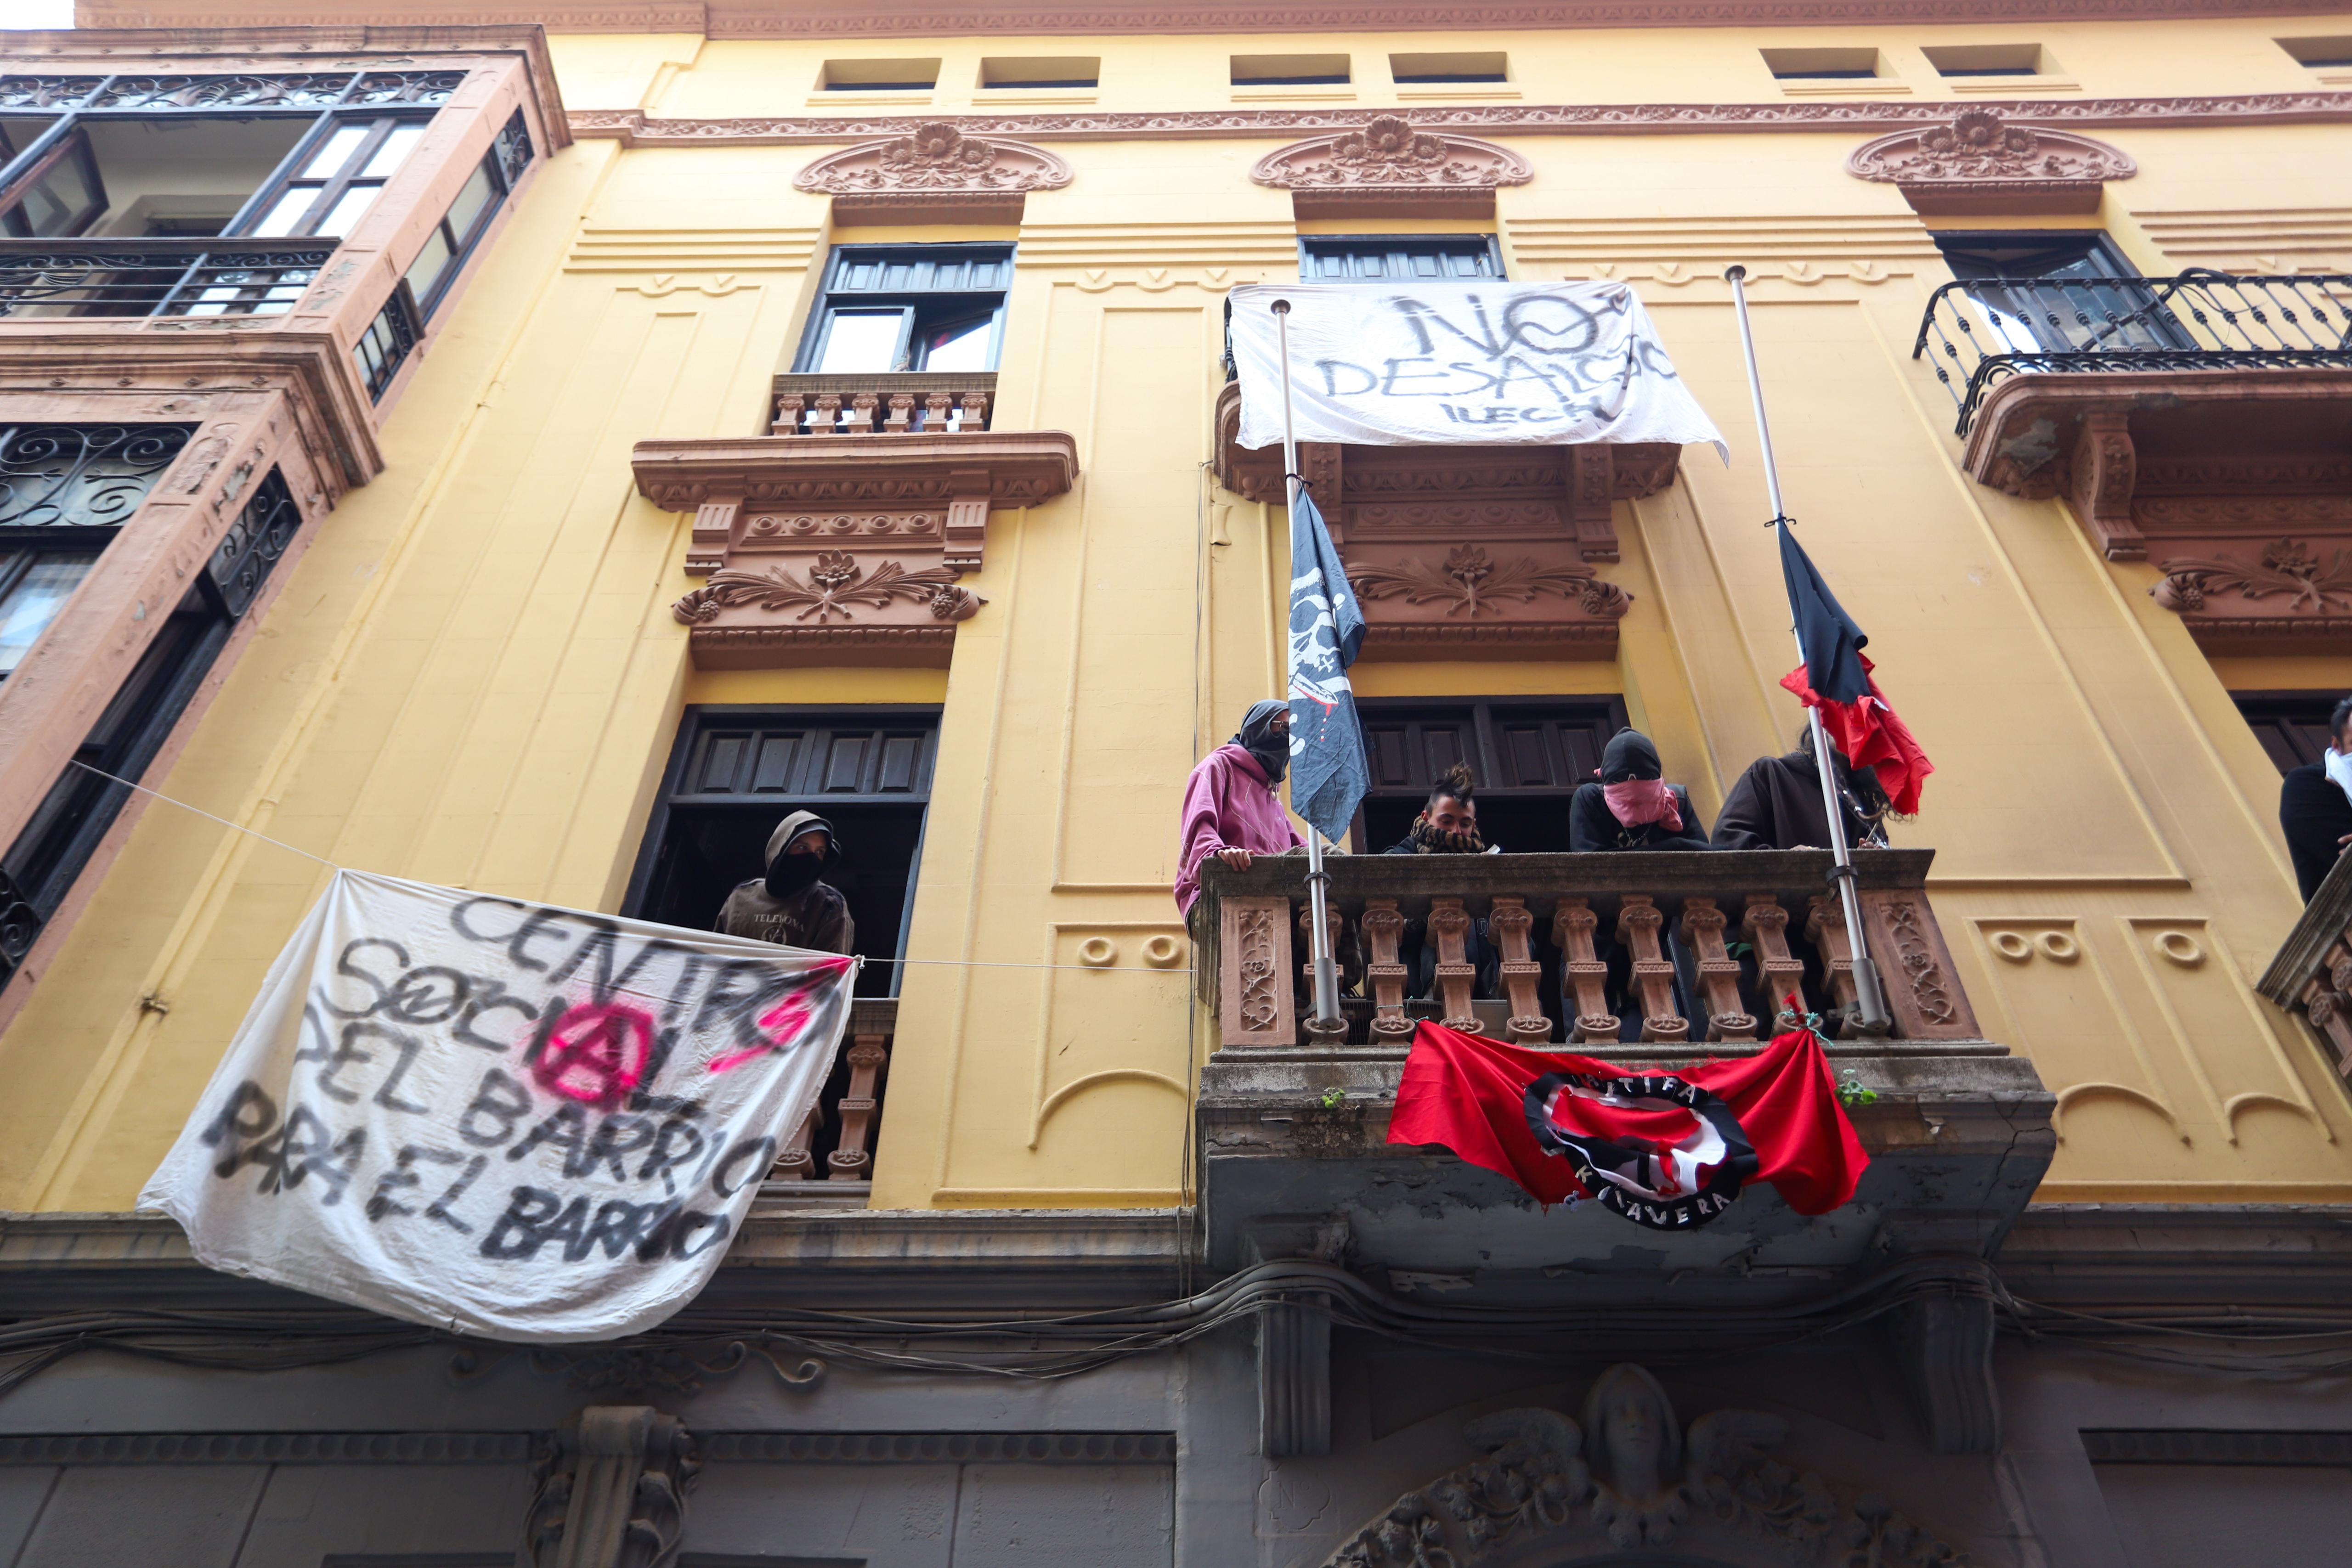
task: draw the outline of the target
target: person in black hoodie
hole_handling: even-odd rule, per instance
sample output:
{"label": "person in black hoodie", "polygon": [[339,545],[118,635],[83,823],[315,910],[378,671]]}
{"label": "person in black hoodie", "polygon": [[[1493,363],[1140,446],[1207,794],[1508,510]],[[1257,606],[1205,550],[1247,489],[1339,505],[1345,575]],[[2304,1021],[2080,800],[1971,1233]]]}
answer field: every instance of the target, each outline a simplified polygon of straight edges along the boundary
{"label": "person in black hoodie", "polygon": [[2352,696],[2336,703],[2328,721],[2330,744],[2322,760],[2288,770],[2282,780],[2279,814],[2302,896],[2307,904],[2352,839]]}
{"label": "person in black hoodie", "polygon": [[1654,744],[1638,730],[1622,729],[1605,745],[1599,781],[1581,784],[1570,805],[1570,850],[1579,852],[1639,850],[1705,850],[1712,847],[1685,788],[1663,781],[1663,766]]}
{"label": "person in black hoodie", "polygon": [[[1832,848],[1809,724],[1799,731],[1797,750],[1777,757],[1760,758],[1751,764],[1727,793],[1713,833],[1713,846],[1721,850]],[[1831,743],[1846,839],[1851,848],[1885,847],[1890,803],[1873,769],[1851,769]]]}

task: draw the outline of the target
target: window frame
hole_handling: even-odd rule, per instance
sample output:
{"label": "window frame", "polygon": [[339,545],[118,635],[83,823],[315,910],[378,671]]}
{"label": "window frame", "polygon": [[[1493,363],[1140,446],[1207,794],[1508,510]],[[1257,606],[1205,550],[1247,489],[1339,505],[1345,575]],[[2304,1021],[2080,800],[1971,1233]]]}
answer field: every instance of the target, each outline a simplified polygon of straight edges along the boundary
{"label": "window frame", "polygon": [[[1516,786],[1496,782],[1504,777],[1497,731],[1514,716],[1539,716],[1564,725],[1577,710],[1586,710],[1577,727],[1589,730],[1594,737],[1595,763],[1609,737],[1629,726],[1628,709],[1622,694],[1595,694],[1580,695],[1448,695],[1357,698],[1359,719],[1366,736],[1368,779],[1379,779],[1378,762],[1371,753],[1371,732],[1384,717],[1446,714],[1467,719],[1476,755],[1470,758],[1479,800],[1533,804],[1558,801],[1565,822],[1566,805],[1584,780],[1571,777],[1559,786]],[[1418,804],[1426,800],[1429,783],[1417,782],[1393,787],[1374,786],[1366,791],[1365,803],[1376,806]],[[1388,848],[1388,842],[1370,842],[1370,826],[1361,805],[1349,832],[1352,852],[1377,853]],[[1572,771],[1574,758],[1563,758],[1563,765]]]}
{"label": "window frame", "polygon": [[[810,310],[792,373],[847,375],[994,373],[1000,364],[1017,251],[1013,242],[835,246],[827,259],[821,287]],[[989,259],[1002,267],[1003,286],[997,288],[860,287],[845,284],[844,275],[852,265],[920,255],[934,264],[958,256],[969,262]],[[844,313],[877,313],[893,308],[904,310],[891,366],[851,371],[821,371],[836,317]],[[929,327],[984,316],[990,322],[986,368],[980,371],[934,371],[912,362],[919,335]],[[969,311],[958,309],[959,303],[969,303]]]}
{"label": "window frame", "polygon": [[[374,203],[406,164],[407,157],[380,176],[366,175],[367,165],[397,129],[404,125],[428,126],[437,110],[404,110],[373,107],[363,110],[336,110],[324,113],[222,230],[222,237],[315,237],[349,238],[348,234],[327,234],[320,228],[353,187],[372,187],[377,193],[360,221],[374,210]],[[315,188],[319,193],[299,225],[282,235],[262,235],[254,227],[270,214],[287,192],[299,188]],[[329,174],[312,177],[302,171],[343,127],[364,122],[367,131],[352,153]]]}
{"label": "window frame", "polygon": [[[2279,767],[2283,776],[2291,768],[2323,760],[2326,721],[2336,703],[2348,694],[2341,690],[2284,690],[2231,692],[2231,701],[2273,765],[2279,764],[2282,748],[2295,758],[2296,761]],[[2312,744],[2314,728],[2318,732],[2316,748]]]}
{"label": "window frame", "polygon": [[[1445,234],[1379,234],[1298,235],[1298,266],[1301,283],[1331,284],[1399,285],[1434,282],[1508,281],[1498,234],[1470,232]],[[1474,248],[1482,252],[1487,270],[1470,277],[1326,277],[1318,267],[1318,250],[1328,255],[1342,246],[1358,247],[1347,253],[1351,263],[1375,253],[1366,247],[1376,246],[1399,247],[1381,253],[1384,256],[1410,256],[1418,248],[1443,255],[1448,244],[1465,253]]]}
{"label": "window frame", "polygon": [[[88,131],[76,123],[56,138],[37,137],[27,153],[34,161],[0,190],[0,227],[9,238],[66,239],[80,238],[111,204]],[[77,160],[94,201],[80,210],[69,225],[53,235],[34,235],[24,214],[25,201],[68,157]]]}
{"label": "window frame", "polygon": [[[2198,346],[2160,307],[2156,280],[2147,279],[2105,229],[2023,231],[1943,231],[1932,235],[1942,259],[1984,320],[1993,342],[2001,343],[2004,354],[2029,354],[2084,352],[2087,346],[2046,319],[2047,312],[2021,303],[2007,284],[2089,285],[2112,299],[2110,313],[2137,319],[2159,350],[2194,350]],[[1970,250],[2024,249],[2032,256],[2050,256],[2079,246],[2106,272],[2070,277],[2058,270],[1966,274],[1960,267]],[[2011,263],[1979,261],[1973,265],[2009,267]]]}

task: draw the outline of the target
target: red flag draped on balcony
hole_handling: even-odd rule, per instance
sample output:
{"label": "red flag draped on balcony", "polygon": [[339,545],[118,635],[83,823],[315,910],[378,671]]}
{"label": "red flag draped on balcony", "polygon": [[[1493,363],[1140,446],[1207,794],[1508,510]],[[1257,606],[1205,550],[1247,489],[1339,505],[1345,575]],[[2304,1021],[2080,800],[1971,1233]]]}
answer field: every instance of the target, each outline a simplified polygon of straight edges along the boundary
{"label": "red flag draped on balcony", "polygon": [[1585,1196],[1646,1227],[1678,1229],[1706,1223],[1727,1208],[1748,1179],[1768,1181],[1801,1214],[1824,1214],[1850,1201],[1869,1159],[1843,1109],[1820,1040],[1806,1027],[1781,1034],[1757,1056],[1676,1070],[1623,1067],[1574,1054],[1522,1050],[1424,1021],[1418,1027],[1399,1089],[1387,1140],[1391,1144],[1436,1145],[1509,1178],[1547,1205]]}

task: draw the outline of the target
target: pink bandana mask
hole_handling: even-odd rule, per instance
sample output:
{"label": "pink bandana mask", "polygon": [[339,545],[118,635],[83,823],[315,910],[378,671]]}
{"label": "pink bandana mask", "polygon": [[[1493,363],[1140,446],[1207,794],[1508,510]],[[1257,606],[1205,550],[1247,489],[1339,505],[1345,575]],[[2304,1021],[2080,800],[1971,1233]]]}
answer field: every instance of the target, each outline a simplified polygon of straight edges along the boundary
{"label": "pink bandana mask", "polygon": [[1633,780],[1601,785],[1609,810],[1624,828],[1633,829],[1654,823],[1662,823],[1670,831],[1679,831],[1683,824],[1672,789],[1664,779]]}

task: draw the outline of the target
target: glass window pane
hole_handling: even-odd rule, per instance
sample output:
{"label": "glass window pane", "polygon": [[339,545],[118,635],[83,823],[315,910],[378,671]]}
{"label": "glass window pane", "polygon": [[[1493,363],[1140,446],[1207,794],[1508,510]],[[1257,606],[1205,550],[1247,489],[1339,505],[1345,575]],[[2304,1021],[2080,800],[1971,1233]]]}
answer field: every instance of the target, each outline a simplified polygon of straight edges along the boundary
{"label": "glass window pane", "polygon": [[990,369],[990,342],[992,333],[992,319],[984,319],[933,328],[924,334],[922,366],[926,370],[939,371],[983,371]]}
{"label": "glass window pane", "polygon": [[898,309],[877,311],[833,311],[820,362],[814,369],[820,373],[849,373],[895,371],[902,324],[907,312]]}
{"label": "glass window pane", "polygon": [[291,235],[301,225],[320,193],[316,186],[297,186],[289,188],[281,193],[252,231],[257,236]]}
{"label": "glass window pane", "polygon": [[420,124],[398,126],[393,129],[362,171],[363,177],[388,177],[398,168],[425,132],[425,127]]}
{"label": "glass window pane", "polygon": [[370,127],[363,125],[344,125],[334,130],[301,169],[300,175],[312,178],[326,178],[339,172],[356,152],[369,134]]}
{"label": "glass window pane", "polygon": [[484,211],[495,200],[496,191],[486,168],[478,166],[452,204],[446,219],[446,226],[460,246],[471,239],[475,226]]}
{"label": "glass window pane", "polygon": [[373,204],[380,191],[381,186],[354,184],[347,188],[316,232],[320,235],[340,237],[348,236]]}
{"label": "glass window pane", "polygon": [[97,559],[97,552],[44,553],[0,600],[0,675],[12,672],[54,619],[68,597]]}
{"label": "glass window pane", "polygon": [[94,196],[79,159],[69,156],[57,165],[27,193],[23,204],[34,236],[42,237],[65,234],[91,204]]}
{"label": "glass window pane", "polygon": [[444,230],[436,228],[429,236],[424,248],[406,274],[414,297],[420,308],[429,308],[433,289],[439,282],[452,260],[452,253]]}

